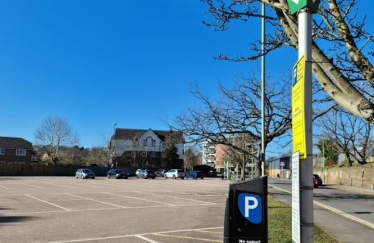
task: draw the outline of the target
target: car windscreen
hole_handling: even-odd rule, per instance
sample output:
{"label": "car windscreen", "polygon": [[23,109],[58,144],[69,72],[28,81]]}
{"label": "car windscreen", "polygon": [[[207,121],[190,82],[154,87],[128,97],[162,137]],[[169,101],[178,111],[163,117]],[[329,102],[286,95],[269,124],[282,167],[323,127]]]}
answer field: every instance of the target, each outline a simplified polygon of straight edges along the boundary
{"label": "car windscreen", "polygon": [[178,174],[179,173],[185,172],[182,170],[178,170]]}
{"label": "car windscreen", "polygon": [[82,171],[85,173],[92,173],[92,171],[90,170],[86,169]]}
{"label": "car windscreen", "polygon": [[115,170],[115,173],[123,173],[123,171],[121,170]]}

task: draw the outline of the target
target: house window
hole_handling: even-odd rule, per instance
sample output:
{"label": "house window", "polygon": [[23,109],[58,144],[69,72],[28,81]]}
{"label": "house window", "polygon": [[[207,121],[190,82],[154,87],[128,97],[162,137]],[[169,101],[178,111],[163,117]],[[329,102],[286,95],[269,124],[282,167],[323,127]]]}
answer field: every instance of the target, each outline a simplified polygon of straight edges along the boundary
{"label": "house window", "polygon": [[16,149],[16,156],[26,156],[26,150],[24,149]]}
{"label": "house window", "polygon": [[165,146],[165,142],[163,142],[165,141],[161,142],[162,146],[163,149]]}
{"label": "house window", "polygon": [[152,140],[152,147],[156,147],[156,140]]}
{"label": "house window", "polygon": [[142,152],[142,156],[143,158],[147,156],[147,153],[146,152]]}
{"label": "house window", "polygon": [[155,157],[155,152],[151,152],[151,157]]}
{"label": "house window", "polygon": [[144,147],[147,146],[147,140],[143,140],[143,145]]}
{"label": "house window", "polygon": [[5,149],[4,148],[0,148],[0,155],[5,155]]}

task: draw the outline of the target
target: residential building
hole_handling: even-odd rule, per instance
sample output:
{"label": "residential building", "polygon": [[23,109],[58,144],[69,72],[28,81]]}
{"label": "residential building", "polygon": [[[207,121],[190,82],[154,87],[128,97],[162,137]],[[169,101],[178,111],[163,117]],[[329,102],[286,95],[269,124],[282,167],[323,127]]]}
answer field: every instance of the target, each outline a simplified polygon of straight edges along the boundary
{"label": "residential building", "polygon": [[111,139],[110,147],[111,155],[111,160],[110,162],[112,166],[152,167],[160,167],[162,152],[166,144],[165,140],[171,133],[173,138],[175,146],[177,149],[177,153],[179,157],[177,163],[181,169],[183,165],[184,153],[183,154],[185,141],[182,132],[158,130],[147,129],[149,130],[141,129],[129,129],[117,128]]}
{"label": "residential building", "polygon": [[0,163],[29,163],[35,161],[32,143],[22,138],[10,137],[0,137]]}
{"label": "residential building", "polygon": [[214,168],[215,166],[215,155],[216,151],[215,148],[215,144],[214,144],[209,141],[203,141],[201,150],[202,152],[202,165],[208,165]]}

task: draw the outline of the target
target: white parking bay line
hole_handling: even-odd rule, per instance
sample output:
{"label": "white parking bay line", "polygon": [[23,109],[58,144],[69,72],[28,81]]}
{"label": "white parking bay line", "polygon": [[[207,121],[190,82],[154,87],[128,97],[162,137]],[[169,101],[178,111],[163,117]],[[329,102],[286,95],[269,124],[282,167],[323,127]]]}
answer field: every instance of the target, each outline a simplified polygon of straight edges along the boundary
{"label": "white parking bay line", "polygon": [[146,241],[153,243],[160,243],[156,241],[155,241],[140,235],[135,235],[135,237],[139,238]]}
{"label": "white parking bay line", "polygon": [[59,241],[49,242],[52,243],[71,243],[76,242],[95,241],[100,241],[112,239],[117,239],[131,237],[135,237],[147,235],[162,234],[178,233],[185,232],[189,232],[201,230],[208,230],[223,229],[223,227],[210,227],[212,228],[208,228],[188,229],[171,231],[154,232],[148,233],[135,234],[123,235],[107,237],[96,238],[92,238],[80,239],[63,241]]}
{"label": "white parking bay line", "polygon": [[75,187],[69,186],[57,184],[51,183],[46,183],[46,184],[58,186],[70,188],[77,188]]}
{"label": "white parking bay line", "polygon": [[[179,197],[173,196],[166,196],[168,195],[164,196],[164,197],[168,197],[173,198],[180,199],[188,201],[192,201],[202,203],[204,203],[208,205],[214,205],[217,203],[214,203],[198,200],[186,198]],[[155,196],[159,196],[159,195],[151,193],[143,192],[136,192],[142,194],[146,194]]]}
{"label": "white parking bay line", "polygon": [[9,188],[2,186],[0,186],[1,188],[5,189],[9,189]]}
{"label": "white parking bay line", "polygon": [[102,193],[105,194],[116,196],[127,198],[139,200],[151,202],[165,205],[172,206],[178,206],[176,205],[175,205],[167,203],[160,202],[146,199],[135,197],[127,196],[118,194],[114,194],[105,192]]}
{"label": "white parking bay line", "polygon": [[44,189],[41,187],[37,186],[23,183],[18,183],[22,185],[34,187],[40,189]]}
{"label": "white parking bay line", "polygon": [[125,207],[118,205],[110,203],[104,202],[99,200],[88,198],[86,198],[79,196],[67,193],[64,194],[79,198],[92,201],[97,202],[108,205],[120,208],[127,209],[130,207]]}
{"label": "white parking bay line", "polygon": [[62,209],[66,211],[71,211],[71,210],[60,206],[46,201],[44,200],[39,199],[35,197],[31,196],[27,194],[23,194],[26,195],[28,197],[32,198],[41,202],[43,202],[51,205]]}

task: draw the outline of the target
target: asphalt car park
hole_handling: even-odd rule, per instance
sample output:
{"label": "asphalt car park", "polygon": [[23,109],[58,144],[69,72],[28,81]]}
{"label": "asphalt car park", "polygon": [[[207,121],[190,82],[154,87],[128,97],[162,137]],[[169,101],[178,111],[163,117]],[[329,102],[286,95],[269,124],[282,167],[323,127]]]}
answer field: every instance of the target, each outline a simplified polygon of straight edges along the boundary
{"label": "asphalt car park", "polygon": [[227,195],[228,183],[220,179],[206,178],[202,180],[166,180],[159,177],[153,180],[139,180],[130,176],[128,180],[110,180],[105,177],[98,177],[94,180],[77,180],[73,177],[0,177],[0,221],[1,233],[0,242],[144,242],[163,243],[174,242],[222,242],[224,213],[224,206]]}

